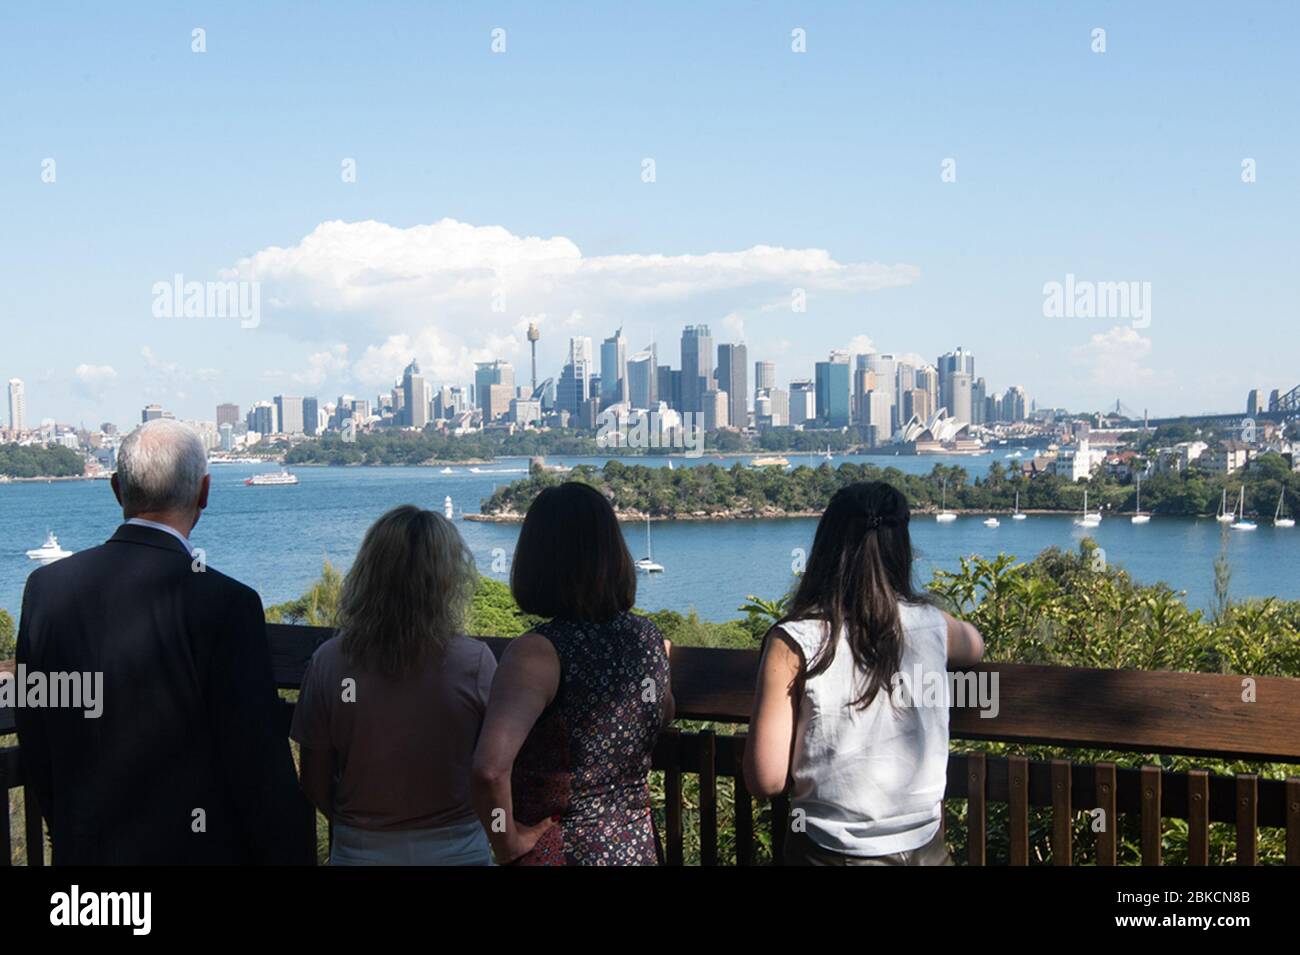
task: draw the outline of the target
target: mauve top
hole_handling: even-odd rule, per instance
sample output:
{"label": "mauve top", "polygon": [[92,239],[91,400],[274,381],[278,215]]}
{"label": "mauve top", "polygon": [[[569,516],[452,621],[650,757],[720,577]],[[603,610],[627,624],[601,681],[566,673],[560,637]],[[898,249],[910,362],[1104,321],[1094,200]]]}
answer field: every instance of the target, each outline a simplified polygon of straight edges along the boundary
{"label": "mauve top", "polygon": [[[304,746],[332,750],[336,765],[333,806],[335,822],[370,830],[404,830],[432,828],[475,821],[469,786],[471,764],[496,667],[495,657],[483,642],[463,635],[452,639],[441,658],[429,660],[412,673],[397,680],[352,664],[344,654],[337,636],[318,647],[306,671],[289,736]],[[354,678],[356,691],[349,693],[343,682]]]}

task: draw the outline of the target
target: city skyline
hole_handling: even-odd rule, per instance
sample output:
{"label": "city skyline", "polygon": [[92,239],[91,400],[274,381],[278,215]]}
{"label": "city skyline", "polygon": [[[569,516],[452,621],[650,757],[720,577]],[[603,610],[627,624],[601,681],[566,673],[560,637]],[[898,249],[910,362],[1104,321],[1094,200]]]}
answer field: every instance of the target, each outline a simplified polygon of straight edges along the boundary
{"label": "city skyline", "polygon": [[[0,67],[12,89],[32,74],[44,77],[11,110],[16,147],[0,156],[8,226],[0,240],[6,277],[0,378],[27,382],[27,422],[128,422],[150,401],[205,420],[217,402],[247,394],[378,394],[415,357],[429,380],[472,380],[476,364],[500,358],[528,367],[527,325],[539,325],[538,364],[558,369],[571,336],[603,340],[621,326],[630,357],[692,324],[806,375],[833,350],[933,356],[964,340],[979,352],[989,381],[1020,383],[1043,403],[1089,412],[1124,404],[1154,416],[1237,410],[1247,390],[1292,389],[1300,374],[1287,350],[1266,346],[1288,334],[1297,242],[1287,210],[1297,205],[1297,89],[1278,80],[1290,66],[1286,22],[1263,34],[1213,5],[1170,18],[1158,10],[951,10],[942,19],[896,4],[873,10],[690,11],[693,28],[609,9],[577,15],[503,4],[486,11],[421,11],[381,4],[363,11],[323,10],[306,23],[279,11],[78,11],[76,27],[97,40],[65,43],[73,13],[21,8],[0,13],[8,32],[28,37]],[[158,290],[231,278],[259,312],[254,319],[160,317]],[[159,159],[157,117],[182,117],[183,162]],[[329,62],[369,66],[375,80],[360,90]],[[1095,297],[1053,307],[1053,285]],[[1135,295],[1119,309],[1102,288],[1128,283]],[[1226,360],[1220,342],[1238,328],[1243,346]],[[793,30],[805,31],[805,53],[792,49]],[[501,28],[507,45],[493,53],[491,31]],[[547,92],[521,107],[520,90]],[[244,103],[232,127],[227,104]]]}

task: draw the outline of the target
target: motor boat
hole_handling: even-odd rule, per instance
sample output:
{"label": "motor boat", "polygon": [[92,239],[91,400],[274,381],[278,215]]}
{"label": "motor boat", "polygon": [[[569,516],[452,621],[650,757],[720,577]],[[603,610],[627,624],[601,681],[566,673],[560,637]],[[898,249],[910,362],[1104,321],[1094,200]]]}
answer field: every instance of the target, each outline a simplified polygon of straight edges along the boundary
{"label": "motor boat", "polygon": [[50,563],[70,556],[74,553],[61,547],[55,534],[50,530],[43,545],[37,548],[31,549],[26,552],[28,558],[46,563]]}

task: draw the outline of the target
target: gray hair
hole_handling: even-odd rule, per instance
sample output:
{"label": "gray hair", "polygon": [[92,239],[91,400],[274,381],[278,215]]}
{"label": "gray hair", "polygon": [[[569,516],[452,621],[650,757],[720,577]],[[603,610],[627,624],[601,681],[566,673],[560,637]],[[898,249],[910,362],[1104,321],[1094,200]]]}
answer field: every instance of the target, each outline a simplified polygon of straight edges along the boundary
{"label": "gray hair", "polygon": [[117,478],[124,514],[128,517],[143,513],[184,510],[195,507],[208,466],[206,452],[197,434],[187,426],[170,419],[155,419],[136,428],[123,439],[117,454]]}

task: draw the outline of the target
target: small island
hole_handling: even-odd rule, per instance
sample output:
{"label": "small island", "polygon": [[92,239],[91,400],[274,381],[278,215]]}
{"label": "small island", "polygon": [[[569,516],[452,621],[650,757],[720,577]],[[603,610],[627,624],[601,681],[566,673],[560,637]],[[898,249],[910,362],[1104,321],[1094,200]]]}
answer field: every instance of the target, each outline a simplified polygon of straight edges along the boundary
{"label": "small island", "polygon": [[[1091,509],[1119,513],[1135,511],[1136,487],[1101,472],[1076,484],[1061,476],[1040,474],[1031,478],[996,461],[972,481],[965,467],[936,464],[928,474],[907,474],[896,468],[846,462],[837,466],[749,467],[737,462],[728,467],[710,464],[672,469],[610,460],[602,467],[582,465],[563,475],[534,465],[527,477],[501,487],[481,503],[481,514],[465,514],[467,521],[519,522],[538,493],[565,480],[580,480],[597,488],[611,500],[621,520],[723,520],[819,517],[837,489],[858,481],[885,480],[903,491],[915,513],[934,513],[943,508],[960,513],[1009,514],[1017,504],[1026,513],[1079,513],[1086,488]],[[1181,473],[1157,474],[1142,483],[1143,512],[1186,517],[1213,515],[1226,488],[1235,496],[1243,481],[1242,475],[1210,475],[1191,469]],[[1247,512],[1271,513],[1280,495],[1293,513],[1300,501],[1300,477],[1280,455],[1265,455],[1255,464],[1246,480]]]}

